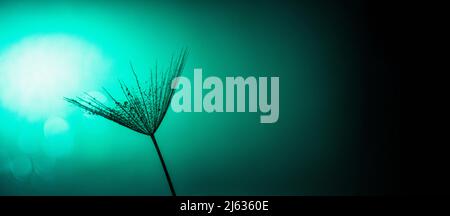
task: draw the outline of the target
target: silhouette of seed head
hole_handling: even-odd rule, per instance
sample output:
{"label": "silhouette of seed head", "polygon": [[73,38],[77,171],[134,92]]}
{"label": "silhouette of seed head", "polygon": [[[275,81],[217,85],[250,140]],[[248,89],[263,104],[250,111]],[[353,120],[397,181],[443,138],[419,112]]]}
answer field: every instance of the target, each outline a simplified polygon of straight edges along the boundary
{"label": "silhouette of seed head", "polygon": [[168,69],[164,70],[160,70],[156,65],[154,70],[150,70],[150,80],[145,82],[146,86],[141,86],[139,79],[130,62],[131,69],[137,85],[133,88],[129,88],[124,82],[119,81],[120,87],[126,100],[122,102],[118,100],[105,89],[104,90],[108,96],[114,103],[114,107],[109,106],[87,93],[85,93],[85,97],[65,98],[66,101],[79,107],[92,114],[101,116],[137,132],[148,135],[153,135],[159,127],[168,109],[175,90],[171,88],[172,80],[180,75],[184,69],[186,57],[188,53],[185,48],[176,58],[172,57]]}

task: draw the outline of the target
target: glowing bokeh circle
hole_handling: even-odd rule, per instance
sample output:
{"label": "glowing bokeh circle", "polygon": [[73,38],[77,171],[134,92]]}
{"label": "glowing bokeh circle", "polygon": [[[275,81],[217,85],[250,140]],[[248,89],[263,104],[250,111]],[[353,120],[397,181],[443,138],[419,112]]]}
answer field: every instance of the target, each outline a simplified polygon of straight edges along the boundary
{"label": "glowing bokeh circle", "polygon": [[0,101],[3,106],[10,109],[27,118],[32,120],[46,118],[56,115],[64,115],[66,104],[62,97],[79,94],[82,89],[97,88],[99,80],[103,77],[108,68],[108,62],[96,47],[79,38],[73,36],[62,34],[52,34],[50,35],[41,35],[28,37],[11,46],[0,54]]}

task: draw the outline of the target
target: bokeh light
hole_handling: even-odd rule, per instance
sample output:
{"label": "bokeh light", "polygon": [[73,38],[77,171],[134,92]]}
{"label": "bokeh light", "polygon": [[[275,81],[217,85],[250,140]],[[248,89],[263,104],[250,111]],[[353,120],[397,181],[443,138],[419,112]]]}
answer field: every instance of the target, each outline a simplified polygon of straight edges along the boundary
{"label": "bokeh light", "polygon": [[6,107],[31,120],[46,118],[56,114],[60,115],[66,112],[65,108],[67,105],[63,100],[63,96],[73,95],[80,92],[79,84],[83,84],[83,89],[87,86],[94,86],[107,70],[109,66],[108,62],[97,48],[81,39],[76,37],[63,34],[30,36],[11,46],[0,55],[0,102]]}
{"label": "bokeh light", "polygon": [[44,131],[45,139],[43,143],[43,150],[48,156],[55,157],[60,157],[68,155],[71,151],[73,147],[74,141],[74,135],[70,128],[70,127],[66,120],[59,117],[51,117],[45,122],[44,127]]}
{"label": "bokeh light", "polygon": [[23,156],[18,156],[10,161],[9,166],[10,170],[15,178],[18,180],[23,180],[31,174],[33,170],[33,167],[32,162],[29,157]]}

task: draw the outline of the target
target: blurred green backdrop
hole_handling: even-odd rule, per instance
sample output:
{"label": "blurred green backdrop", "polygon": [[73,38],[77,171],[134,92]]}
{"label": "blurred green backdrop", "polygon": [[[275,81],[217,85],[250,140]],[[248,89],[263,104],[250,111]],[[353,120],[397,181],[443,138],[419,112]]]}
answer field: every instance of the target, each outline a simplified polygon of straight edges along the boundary
{"label": "blurred green backdrop", "polygon": [[[100,91],[103,86],[114,92],[119,91],[117,79],[130,80],[129,60],[142,78],[156,62],[162,67],[168,65],[169,58],[183,47],[189,47],[190,51],[184,76],[192,77],[194,68],[203,68],[203,76],[276,76],[280,77],[280,118],[276,124],[259,124],[259,113],[175,113],[170,110],[156,136],[179,195],[337,195],[374,193],[364,185],[366,180],[362,177],[358,144],[360,120],[358,62],[359,48],[357,44],[360,37],[348,14],[349,9],[335,4],[307,2],[303,3],[270,1],[241,2],[177,1],[8,1],[0,0],[0,52],[5,63],[10,49],[28,38],[62,36],[78,41],[76,47],[84,46],[92,48],[99,57],[93,64],[105,64],[101,73],[91,68],[92,73],[78,72],[83,74],[68,93],[72,96],[88,91]],[[3,100],[0,109],[0,195],[170,195],[163,171],[149,138],[98,117],[89,116],[75,107],[65,104],[57,111],[45,112],[31,118],[26,114],[32,108],[21,110],[20,104]],[[12,88],[4,76],[0,95],[7,95]],[[38,86],[45,88],[46,82],[38,79]],[[1,73],[15,76],[13,72],[2,69]],[[66,84],[62,84],[56,91],[63,91]]]}

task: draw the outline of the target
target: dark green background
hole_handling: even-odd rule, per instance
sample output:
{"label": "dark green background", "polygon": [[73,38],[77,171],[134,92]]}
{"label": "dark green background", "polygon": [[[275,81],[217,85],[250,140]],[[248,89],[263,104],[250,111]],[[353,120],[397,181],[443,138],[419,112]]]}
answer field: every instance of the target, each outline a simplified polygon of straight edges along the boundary
{"label": "dark green background", "polygon": [[[364,118],[363,70],[361,66],[368,32],[363,22],[363,5],[323,1],[299,2],[258,1],[250,2],[169,1],[46,1],[40,2],[0,1],[0,51],[28,35],[60,33],[78,36],[99,48],[112,62],[111,72],[103,85],[109,89],[119,88],[115,80],[131,75],[127,61],[131,60],[141,75],[157,60],[163,67],[171,55],[186,46],[191,49],[184,75],[192,78],[194,68],[203,68],[203,76],[280,76],[280,118],[276,124],[259,124],[259,113],[175,113],[170,110],[156,135],[177,191],[178,195],[339,195],[383,193],[382,182],[377,181],[385,174],[377,166],[369,164],[361,131]],[[33,175],[26,179],[15,179],[6,167],[0,174],[0,195],[168,195],[169,191],[158,158],[149,138],[100,118],[86,118],[80,110],[70,107],[74,111],[65,117],[75,135],[73,151],[67,156],[58,159],[53,169],[44,175]],[[10,158],[22,154],[17,147],[17,137],[21,130],[35,130],[38,137],[44,121],[31,122],[0,106],[0,145],[3,157],[0,162],[7,164]],[[33,155],[41,159],[46,155]],[[80,93],[88,89],[79,88]]]}

